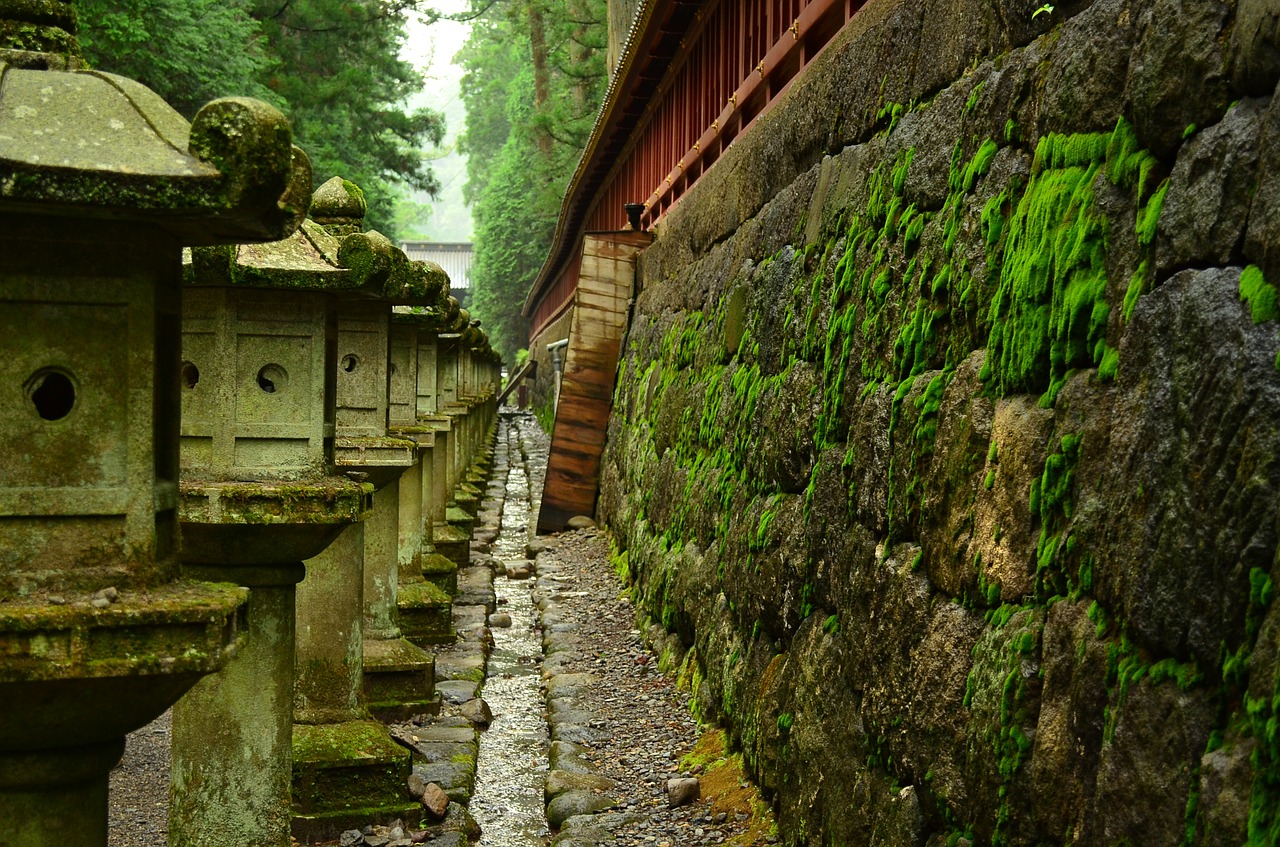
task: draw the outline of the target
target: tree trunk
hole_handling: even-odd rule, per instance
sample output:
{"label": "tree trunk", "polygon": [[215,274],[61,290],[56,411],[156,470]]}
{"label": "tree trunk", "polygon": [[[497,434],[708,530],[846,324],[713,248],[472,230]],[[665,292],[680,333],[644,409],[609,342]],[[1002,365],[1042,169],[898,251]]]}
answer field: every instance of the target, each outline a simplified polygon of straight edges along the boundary
{"label": "tree trunk", "polygon": [[[550,77],[542,7],[539,0],[528,0],[527,7],[531,56],[534,76],[535,112],[542,112],[549,98]],[[552,153],[553,139],[546,131],[537,131],[537,139],[540,152],[549,159]]]}

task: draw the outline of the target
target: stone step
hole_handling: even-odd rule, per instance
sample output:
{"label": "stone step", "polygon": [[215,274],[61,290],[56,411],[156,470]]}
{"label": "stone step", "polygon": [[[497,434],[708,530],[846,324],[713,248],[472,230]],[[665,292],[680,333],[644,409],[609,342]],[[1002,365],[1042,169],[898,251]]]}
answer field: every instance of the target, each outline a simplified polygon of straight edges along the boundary
{"label": "stone step", "polygon": [[434,691],[435,673],[435,656],[403,639],[364,640],[363,688],[370,713],[383,722],[404,721],[418,715],[440,713],[440,698]]}
{"label": "stone step", "polygon": [[422,561],[422,575],[426,581],[435,585],[451,597],[458,593],[458,563],[437,552],[424,554]]}
{"label": "stone step", "polygon": [[357,720],[333,724],[311,725],[295,724],[293,729],[292,832],[297,841],[312,842],[335,838],[343,831],[372,823],[383,824],[420,813],[420,806],[409,799],[406,786],[411,767],[411,752],[392,740],[385,726],[374,720]]}
{"label": "stone step", "polygon": [[410,642],[421,647],[428,644],[451,643],[455,637],[452,621],[452,597],[433,582],[400,584],[397,603],[402,633]]}

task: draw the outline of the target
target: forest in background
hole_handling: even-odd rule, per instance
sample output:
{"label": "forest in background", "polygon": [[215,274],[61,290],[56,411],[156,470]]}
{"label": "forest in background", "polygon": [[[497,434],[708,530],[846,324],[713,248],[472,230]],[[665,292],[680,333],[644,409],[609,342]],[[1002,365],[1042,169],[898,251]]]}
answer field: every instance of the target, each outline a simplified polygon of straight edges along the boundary
{"label": "forest in background", "polygon": [[464,70],[461,93],[467,112],[458,147],[468,157],[465,195],[474,219],[471,307],[508,363],[526,342],[521,307],[549,249],[564,192],[591,131],[606,86],[607,0],[472,0],[467,11],[445,15],[425,0],[79,0],[79,41],[92,67],[140,80],[190,119],[205,102],[220,96],[254,96],[275,104],[291,118],[296,141],[311,157],[316,185],[338,174],[364,187],[370,204],[367,225],[393,238],[413,235],[414,192],[434,195],[439,186],[429,151],[444,139],[444,116],[431,108],[408,109],[408,101],[423,88],[422,74],[402,57],[407,13],[469,21],[471,34],[454,59]]}
{"label": "forest in background", "polygon": [[520,309],[549,250],[564,192],[590,134],[607,84],[606,54],[607,40],[606,0],[473,0],[474,18],[470,37],[456,59],[465,69],[461,90],[467,110],[466,129],[459,143],[468,157],[466,196],[473,207],[475,252],[472,271],[472,312],[483,320],[495,348],[511,363],[527,336]]}
{"label": "forest in background", "polygon": [[310,155],[317,185],[338,174],[364,188],[369,202],[368,226],[397,238],[397,208],[411,189],[434,194],[439,185],[424,151],[440,143],[445,131],[443,116],[429,109],[406,110],[406,99],[422,87],[421,74],[399,56],[405,35],[405,14],[416,6],[406,0],[78,0],[79,42],[91,67],[134,78],[152,88],[189,120],[206,101],[223,96],[254,96],[276,105],[291,119],[297,143]]}

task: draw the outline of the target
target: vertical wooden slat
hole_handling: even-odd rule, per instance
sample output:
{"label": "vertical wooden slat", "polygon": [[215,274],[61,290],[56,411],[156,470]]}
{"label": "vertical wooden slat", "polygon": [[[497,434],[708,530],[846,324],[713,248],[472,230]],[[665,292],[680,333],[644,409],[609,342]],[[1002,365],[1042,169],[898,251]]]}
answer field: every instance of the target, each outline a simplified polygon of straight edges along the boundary
{"label": "vertical wooden slat", "polygon": [[[815,0],[727,0],[716,5],[695,43],[689,46],[682,66],[664,90],[663,98],[639,133],[638,140],[618,169],[611,184],[604,188],[586,226],[591,232],[626,228],[627,224],[623,206],[626,202],[656,203],[653,217],[659,217],[706,169],[700,158],[710,161],[721,153],[731,133],[695,151],[693,147],[714,124],[719,134],[734,131],[715,122],[735,91],[748,81],[775,45],[785,42],[801,54],[779,64],[804,68],[820,45],[811,45],[791,34],[791,26]],[[782,76],[762,80],[764,104],[754,102],[742,123],[754,117],[788,82],[790,70]],[[846,22],[862,5],[864,0],[837,0],[830,12]],[[679,168],[688,153],[693,161],[682,174]],[[678,185],[668,192],[667,175]],[[737,103],[738,110],[749,104]]]}

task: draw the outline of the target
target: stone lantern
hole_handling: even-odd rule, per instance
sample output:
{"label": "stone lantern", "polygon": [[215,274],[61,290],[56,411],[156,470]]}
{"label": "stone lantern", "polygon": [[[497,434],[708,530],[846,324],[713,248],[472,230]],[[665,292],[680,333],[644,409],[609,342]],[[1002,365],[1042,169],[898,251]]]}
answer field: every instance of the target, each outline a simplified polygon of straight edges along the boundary
{"label": "stone lantern", "polygon": [[[402,637],[397,606],[399,590],[399,530],[402,474],[409,473],[411,520],[422,523],[422,497],[427,496],[419,463],[432,447],[431,433],[405,433],[406,437],[389,437],[390,325],[392,306],[427,308],[439,302],[449,287],[448,276],[436,264],[410,261],[401,251],[388,245],[392,269],[381,297],[353,297],[342,302],[338,318],[337,425],[337,460],[340,468],[367,473],[375,488],[374,511],[363,527],[364,597],[363,690],[369,711],[382,720],[400,720],[440,708],[434,693],[434,657]],[[366,207],[362,193],[355,185],[335,177],[319,189],[313,199],[312,214],[333,236],[361,232]]]}
{"label": "stone lantern", "polygon": [[[271,244],[193,250],[187,273],[187,303],[183,319],[183,403],[181,515],[185,540],[184,565],[192,573],[250,586],[249,625],[254,637],[245,656],[196,688],[175,712],[170,837],[174,845],[288,845],[294,814],[309,815],[308,791],[297,792],[296,745],[312,751],[311,729],[293,726],[295,697],[325,684],[336,665],[334,695],[347,704],[370,759],[389,772],[408,772],[407,754],[358,705],[363,575],[359,559],[361,534],[342,532],[369,517],[375,488],[360,474],[340,475],[336,460],[337,306],[340,298],[381,296],[391,271],[393,246],[377,233],[351,233],[340,241],[310,220],[291,237]],[[354,542],[357,556],[332,558],[333,568],[313,567],[318,555],[343,538],[345,554]],[[330,616],[322,595],[334,591],[343,602]],[[355,670],[342,667],[354,646]],[[357,692],[348,694],[353,673]]]}
{"label": "stone lantern", "polygon": [[86,70],[78,57],[71,3],[0,0],[0,221],[0,385],[9,398],[0,411],[0,771],[0,841],[23,846],[106,844],[108,775],[123,750],[125,734],[157,717],[203,676],[219,668],[242,641],[243,588],[180,580],[178,570],[178,395],[181,246],[279,238],[297,226],[302,210],[291,199],[294,173],[290,126],[278,111],[258,101],[235,99],[209,103],[190,125],[152,92],[131,80]]}
{"label": "stone lantern", "polygon": [[[457,533],[469,539],[481,497],[481,491],[467,478],[475,450],[483,439],[484,430],[480,415],[464,392],[464,386],[460,376],[464,371],[467,354],[466,343],[470,329],[470,315],[462,309],[450,330],[437,336],[438,358],[437,386],[438,406],[434,419],[448,421],[451,447],[446,486],[450,503],[444,515],[445,523]],[[465,563],[468,550],[467,544],[455,551],[448,539],[437,538],[436,544],[443,554],[461,564]]]}
{"label": "stone lantern", "polygon": [[[421,464],[416,470],[422,488],[407,498],[402,484],[401,537],[398,607],[401,630],[410,641],[419,645],[452,641],[451,597],[456,591],[456,563],[439,554],[433,540],[444,517],[444,482],[449,443],[447,425],[442,429],[420,413],[435,406],[435,363],[434,336],[456,308],[456,301],[446,297],[428,309],[397,310],[392,323],[392,356],[394,368],[391,389],[391,431],[418,440],[423,451]],[[460,535],[452,541],[463,549],[469,545],[469,538]]]}

